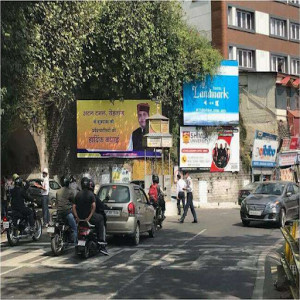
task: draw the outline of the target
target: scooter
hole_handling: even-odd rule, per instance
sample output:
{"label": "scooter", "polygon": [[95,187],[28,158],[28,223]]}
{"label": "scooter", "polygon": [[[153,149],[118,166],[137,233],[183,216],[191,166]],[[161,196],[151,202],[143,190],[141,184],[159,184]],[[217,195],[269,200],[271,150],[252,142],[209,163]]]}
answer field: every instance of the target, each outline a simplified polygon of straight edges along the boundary
{"label": "scooter", "polygon": [[53,212],[52,219],[53,224],[48,227],[46,232],[50,235],[51,239],[51,249],[54,255],[56,256],[61,255],[63,251],[72,246],[74,246],[73,234],[73,230],[72,229],[65,221],[58,218],[58,214]]}
{"label": "scooter", "polygon": [[101,246],[99,245],[95,229],[95,226],[86,221],[82,220],[80,220],[78,224],[78,243],[76,247],[75,245],[75,250],[76,254],[83,258],[87,259],[89,257],[96,254],[101,251]]}
{"label": "scooter", "polygon": [[3,227],[6,229],[8,242],[10,246],[15,246],[19,244],[20,239],[32,238],[35,241],[40,240],[42,233],[42,222],[40,217],[38,216],[37,205],[36,203],[26,203],[24,204],[33,211],[33,215],[35,223],[33,232],[30,229],[29,223],[26,217],[25,219],[21,213],[9,211],[8,214],[7,221],[3,223]]}

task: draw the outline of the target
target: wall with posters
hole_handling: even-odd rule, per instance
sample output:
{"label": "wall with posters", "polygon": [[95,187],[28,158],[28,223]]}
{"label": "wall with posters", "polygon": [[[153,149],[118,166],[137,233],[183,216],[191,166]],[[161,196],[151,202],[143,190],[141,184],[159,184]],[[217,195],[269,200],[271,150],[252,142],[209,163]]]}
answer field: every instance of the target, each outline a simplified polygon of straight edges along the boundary
{"label": "wall with posters", "polygon": [[278,146],[278,136],[261,131],[256,130],[255,134],[254,143],[253,142],[252,161],[252,167],[259,167],[259,168],[263,167],[267,167],[267,168],[276,166],[276,157]]}
{"label": "wall with posters", "polygon": [[238,128],[220,129],[212,131],[204,128],[190,127],[180,127],[180,167],[186,169],[195,168],[199,170],[204,170],[212,172],[225,172],[223,171],[235,172],[239,171],[239,133]]}
{"label": "wall with posters", "polygon": [[[96,158],[119,157],[133,158],[144,157],[144,148],[142,144],[143,131],[146,125],[146,118],[157,113],[157,108],[155,103],[150,100],[129,100],[121,101],[95,100],[77,100],[77,158]],[[155,153],[152,151],[147,151],[147,157],[154,157]],[[159,157],[159,152],[155,154]]]}
{"label": "wall with posters", "polygon": [[204,81],[199,81],[187,83],[184,84],[183,91],[184,125],[199,126],[233,125],[237,125],[239,122],[239,103],[238,80],[238,65],[237,61],[223,60],[215,77],[207,76]]}

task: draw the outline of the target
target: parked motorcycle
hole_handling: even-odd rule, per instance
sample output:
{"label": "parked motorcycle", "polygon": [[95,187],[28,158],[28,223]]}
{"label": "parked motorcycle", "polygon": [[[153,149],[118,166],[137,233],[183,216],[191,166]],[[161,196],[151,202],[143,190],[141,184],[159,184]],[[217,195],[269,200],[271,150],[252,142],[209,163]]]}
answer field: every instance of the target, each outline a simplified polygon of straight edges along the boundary
{"label": "parked motorcycle", "polygon": [[80,220],[78,224],[78,243],[75,249],[76,254],[83,258],[87,258],[98,253],[101,249],[99,244],[98,243],[97,234],[96,236],[95,226],[86,221]]}
{"label": "parked motorcycle", "polygon": [[38,215],[37,207],[36,203],[25,203],[26,206],[30,208],[33,212],[34,220],[35,222],[33,231],[31,231],[27,217],[23,217],[23,215],[17,212],[8,211],[7,221],[3,223],[3,227],[6,229],[8,242],[10,246],[15,246],[19,244],[20,239],[32,238],[35,241],[39,240],[42,234],[42,223],[41,219]]}
{"label": "parked motorcycle", "polygon": [[59,218],[57,213],[52,214],[52,220],[53,224],[47,228],[47,232],[50,236],[51,238],[51,249],[54,255],[57,256],[61,254],[67,248],[71,246],[74,246],[73,234],[73,230],[72,229],[66,221]]}

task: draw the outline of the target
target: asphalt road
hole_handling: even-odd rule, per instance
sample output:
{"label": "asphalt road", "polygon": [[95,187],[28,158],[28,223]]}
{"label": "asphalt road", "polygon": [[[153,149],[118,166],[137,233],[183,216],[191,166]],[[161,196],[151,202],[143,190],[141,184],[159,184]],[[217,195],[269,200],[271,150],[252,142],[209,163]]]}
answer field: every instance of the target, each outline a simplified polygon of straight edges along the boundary
{"label": "asphalt road", "polygon": [[280,293],[274,289],[273,282],[276,278],[276,266],[279,262],[279,257],[277,252],[284,243],[279,229],[274,226],[264,225],[257,223],[248,228],[241,226],[238,209],[203,209],[198,211],[199,224],[191,224],[192,218],[189,214],[184,224],[179,224],[176,217],[169,217],[165,220],[163,229],[157,232],[156,236],[153,240],[147,236],[141,238],[141,243],[138,247],[131,246],[129,242],[122,238],[116,239],[109,239],[108,249],[111,256],[105,257],[100,254],[87,260],[83,260],[75,256],[74,249],[70,249],[59,257],[53,257],[50,248],[49,238],[45,234],[39,242],[22,242],[19,246],[11,248],[3,241],[1,252],[1,287],[2,299],[24,299],[63,298],[61,297],[83,299],[138,298],[280,298]]}

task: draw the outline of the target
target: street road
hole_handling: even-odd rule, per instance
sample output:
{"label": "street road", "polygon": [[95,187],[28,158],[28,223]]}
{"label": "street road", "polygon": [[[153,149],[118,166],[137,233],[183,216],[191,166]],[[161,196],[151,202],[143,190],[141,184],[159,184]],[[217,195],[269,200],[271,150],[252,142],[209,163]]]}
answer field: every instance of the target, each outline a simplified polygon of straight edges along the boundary
{"label": "street road", "polygon": [[49,236],[44,235],[40,242],[22,242],[19,247],[9,248],[6,243],[2,243],[1,257],[2,261],[1,276],[2,299],[12,298],[16,299],[25,298],[35,299],[68,297],[80,299],[143,298],[280,298],[280,294],[273,287],[274,276],[278,262],[278,256],[276,252],[284,242],[279,229],[274,226],[258,224],[253,225],[248,228],[243,227],[240,221],[238,209],[197,209],[199,224],[191,224],[192,218],[189,214],[184,224],[179,224],[176,217],[169,217],[165,220],[163,229],[157,232],[156,238],[152,239],[145,235],[137,247],[131,246],[125,239],[111,239],[108,248],[110,256],[98,255],[85,260],[76,257],[73,248],[59,257],[53,257],[50,248]]}

